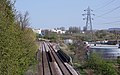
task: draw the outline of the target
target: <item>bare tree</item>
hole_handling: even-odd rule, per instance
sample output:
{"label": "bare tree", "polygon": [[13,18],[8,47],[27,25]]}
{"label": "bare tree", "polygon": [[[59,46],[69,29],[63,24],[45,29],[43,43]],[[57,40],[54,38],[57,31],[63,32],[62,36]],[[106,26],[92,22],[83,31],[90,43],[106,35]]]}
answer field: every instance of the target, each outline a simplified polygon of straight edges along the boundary
{"label": "bare tree", "polygon": [[23,31],[27,26],[31,25],[29,23],[29,16],[28,18],[29,14],[27,11],[26,11],[24,15],[21,13],[17,14],[16,18],[17,20],[17,22],[20,26]]}

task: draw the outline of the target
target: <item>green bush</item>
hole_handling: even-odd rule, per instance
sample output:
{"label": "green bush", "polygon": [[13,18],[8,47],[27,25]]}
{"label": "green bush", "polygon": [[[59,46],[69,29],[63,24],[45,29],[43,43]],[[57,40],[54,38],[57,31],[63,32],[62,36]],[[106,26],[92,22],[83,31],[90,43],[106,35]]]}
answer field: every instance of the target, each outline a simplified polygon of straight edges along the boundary
{"label": "green bush", "polygon": [[94,54],[91,54],[90,58],[88,60],[87,64],[88,68],[93,69],[97,74],[106,75],[117,75],[117,72],[113,64],[112,63],[108,63],[102,59],[102,58],[97,55],[98,54],[92,53]]}
{"label": "green bush", "polygon": [[17,21],[15,17],[16,15],[14,9],[15,11],[14,7],[14,3],[13,3],[9,0],[0,0],[0,75],[23,75],[25,71],[29,68],[29,66],[35,62],[35,53],[37,49],[37,48],[34,41],[35,40],[35,36],[33,34],[32,30],[28,28],[25,28],[23,31],[21,28],[21,24]]}

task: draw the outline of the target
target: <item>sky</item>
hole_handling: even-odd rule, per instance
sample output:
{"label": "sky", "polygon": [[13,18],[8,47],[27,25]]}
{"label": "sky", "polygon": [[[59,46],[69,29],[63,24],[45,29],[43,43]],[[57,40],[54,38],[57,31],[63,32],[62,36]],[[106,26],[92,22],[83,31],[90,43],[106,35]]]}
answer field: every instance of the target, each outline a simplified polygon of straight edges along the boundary
{"label": "sky", "polygon": [[120,0],[16,0],[16,2],[15,6],[17,10],[18,11],[22,13],[26,12],[27,11],[29,12],[30,22],[30,27],[35,28],[40,28],[49,29],[60,27],[70,28],[68,27],[73,26],[81,27],[81,30],[86,24],[86,20],[82,20],[87,16],[82,16],[82,14],[86,13],[86,11],[83,11],[88,8],[88,6],[94,11],[90,12],[95,14],[96,15],[91,17],[95,19],[92,22],[93,29],[101,29],[116,28],[120,28]]}

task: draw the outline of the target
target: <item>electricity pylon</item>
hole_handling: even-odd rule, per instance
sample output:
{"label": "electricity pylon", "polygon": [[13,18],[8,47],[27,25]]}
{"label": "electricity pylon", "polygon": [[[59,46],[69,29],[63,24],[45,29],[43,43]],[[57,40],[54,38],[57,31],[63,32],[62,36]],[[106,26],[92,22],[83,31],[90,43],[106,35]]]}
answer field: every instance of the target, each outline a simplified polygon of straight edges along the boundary
{"label": "electricity pylon", "polygon": [[85,10],[83,10],[87,13],[81,15],[85,16],[86,17],[82,19],[85,20],[86,20],[86,25],[83,30],[87,33],[90,33],[91,37],[91,40],[93,40],[93,35],[92,22],[93,18],[91,17],[96,14],[90,13],[94,11],[89,8],[91,7],[89,7]]}
{"label": "electricity pylon", "polygon": [[89,7],[85,10],[83,10],[87,12],[86,13],[81,15],[86,16],[86,17],[82,19],[87,21],[86,22],[85,31],[91,31],[92,33],[92,22],[93,18],[90,16],[95,15],[95,14],[90,13],[94,10],[89,9],[91,8]]}

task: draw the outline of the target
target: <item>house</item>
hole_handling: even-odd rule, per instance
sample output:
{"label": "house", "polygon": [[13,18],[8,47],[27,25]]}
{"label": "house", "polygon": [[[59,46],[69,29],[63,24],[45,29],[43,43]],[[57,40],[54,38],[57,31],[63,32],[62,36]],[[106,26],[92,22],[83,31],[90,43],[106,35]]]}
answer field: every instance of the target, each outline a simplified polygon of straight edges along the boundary
{"label": "house", "polygon": [[33,32],[40,34],[41,34],[41,31],[43,30],[39,29],[33,29],[32,28]]}
{"label": "house", "polygon": [[58,34],[65,34],[65,32],[67,32],[60,29],[53,29],[50,31],[55,32]]}

